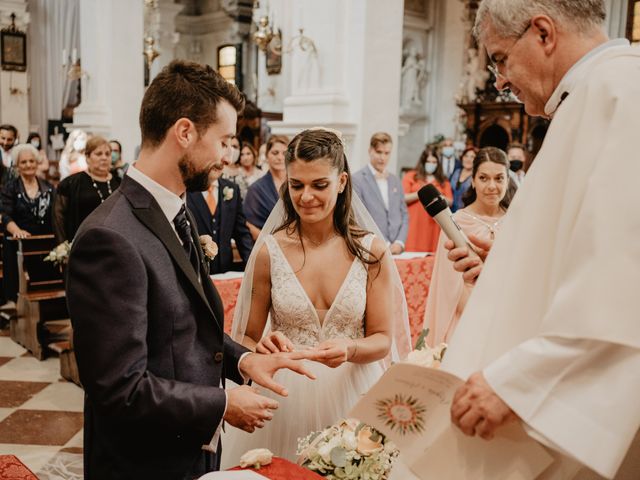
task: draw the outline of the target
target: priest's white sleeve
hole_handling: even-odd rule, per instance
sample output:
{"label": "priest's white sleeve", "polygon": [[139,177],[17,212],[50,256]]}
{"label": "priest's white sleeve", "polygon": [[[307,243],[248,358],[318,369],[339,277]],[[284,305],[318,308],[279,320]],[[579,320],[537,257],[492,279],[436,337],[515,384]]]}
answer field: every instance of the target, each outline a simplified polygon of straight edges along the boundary
{"label": "priest's white sleeve", "polygon": [[636,427],[640,421],[640,411],[637,407],[640,393],[640,352],[632,347],[593,340],[541,336],[528,340],[503,355],[483,370],[487,381],[500,397],[511,407],[530,428],[541,435],[538,439],[564,454],[574,458],[605,477],[613,477],[636,433]]}

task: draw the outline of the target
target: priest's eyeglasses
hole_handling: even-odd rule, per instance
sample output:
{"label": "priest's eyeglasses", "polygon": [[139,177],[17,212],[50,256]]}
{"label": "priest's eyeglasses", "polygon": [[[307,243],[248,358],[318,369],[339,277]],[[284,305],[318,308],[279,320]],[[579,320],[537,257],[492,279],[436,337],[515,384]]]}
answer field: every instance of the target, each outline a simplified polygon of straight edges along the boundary
{"label": "priest's eyeglasses", "polygon": [[494,55],[491,56],[490,61],[491,62],[487,67],[490,72],[494,75],[496,79],[506,79],[505,75],[500,70],[504,71],[509,55],[516,45],[524,36],[531,26],[530,22],[507,51],[503,54],[499,54],[499,59]]}

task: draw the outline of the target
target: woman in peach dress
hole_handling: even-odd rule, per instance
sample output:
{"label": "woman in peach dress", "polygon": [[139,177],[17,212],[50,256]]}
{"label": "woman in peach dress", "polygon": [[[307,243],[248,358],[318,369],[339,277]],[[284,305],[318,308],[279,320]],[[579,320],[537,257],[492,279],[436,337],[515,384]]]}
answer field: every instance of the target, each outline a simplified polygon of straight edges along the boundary
{"label": "woman in peach dress", "polygon": [[434,149],[426,148],[422,153],[415,169],[408,172],[404,175],[402,182],[409,215],[409,227],[407,240],[405,244],[405,251],[424,252],[434,252],[437,246],[440,233],[440,226],[428,215],[419,201],[417,193],[422,187],[428,184],[434,184],[451,206],[453,197],[450,183],[445,175],[439,158]]}
{"label": "woman in peach dress", "polygon": [[[486,147],[479,151],[473,164],[472,183],[464,199],[466,207],[456,212],[454,216],[456,222],[468,237],[475,237],[480,240],[493,240],[501,226],[503,218],[515,192],[515,186],[509,179],[509,161],[504,151],[493,147]],[[452,264],[447,258],[447,250],[443,247],[447,236],[440,234],[425,315],[425,327],[429,328],[427,343],[433,346],[443,342],[447,343],[452,336],[472,290],[472,286],[464,282],[461,274],[455,271]]]}

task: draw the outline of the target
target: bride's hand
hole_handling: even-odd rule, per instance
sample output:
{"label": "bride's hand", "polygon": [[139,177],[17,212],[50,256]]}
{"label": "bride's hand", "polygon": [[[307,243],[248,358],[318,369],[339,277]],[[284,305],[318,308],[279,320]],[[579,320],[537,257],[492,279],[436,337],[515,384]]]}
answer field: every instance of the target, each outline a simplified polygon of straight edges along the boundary
{"label": "bride's hand", "polygon": [[321,360],[316,360],[331,368],[335,368],[348,361],[354,353],[355,343],[353,339],[330,339],[332,340],[327,340],[319,344],[316,349],[324,354],[324,358]]}
{"label": "bride's hand", "polygon": [[271,332],[262,338],[256,345],[256,353],[267,354],[282,352],[291,352],[295,349],[293,344],[282,332],[276,331],[275,332]]}

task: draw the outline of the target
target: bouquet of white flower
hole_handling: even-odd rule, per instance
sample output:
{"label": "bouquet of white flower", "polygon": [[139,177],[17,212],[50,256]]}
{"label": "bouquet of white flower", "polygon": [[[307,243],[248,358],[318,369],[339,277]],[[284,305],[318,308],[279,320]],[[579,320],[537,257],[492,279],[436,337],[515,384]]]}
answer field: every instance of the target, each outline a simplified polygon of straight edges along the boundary
{"label": "bouquet of white flower", "polygon": [[298,448],[299,464],[329,479],[338,480],[354,480],[358,479],[377,480],[383,480],[388,477],[393,463],[399,452],[396,446],[383,435],[374,429],[354,419],[345,419],[319,432],[314,432],[299,440]]}
{"label": "bouquet of white flower", "polygon": [[66,240],[65,241],[56,246],[53,250],[51,250],[47,256],[42,260],[51,262],[57,265],[63,265],[67,263],[72,245],[73,244]]}

